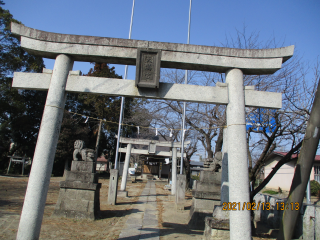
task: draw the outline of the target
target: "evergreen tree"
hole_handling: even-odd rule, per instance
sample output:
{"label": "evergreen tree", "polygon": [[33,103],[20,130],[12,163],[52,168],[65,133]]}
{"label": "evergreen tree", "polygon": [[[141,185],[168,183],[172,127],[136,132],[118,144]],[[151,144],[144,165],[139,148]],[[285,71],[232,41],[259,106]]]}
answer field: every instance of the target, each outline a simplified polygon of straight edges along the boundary
{"label": "evergreen tree", "polygon": [[11,88],[13,72],[41,72],[44,65],[42,58],[29,54],[21,48],[19,39],[13,36],[10,30],[11,22],[19,22],[13,18],[9,11],[2,8],[1,5],[4,5],[3,1],[0,1],[0,172],[4,172],[8,166],[9,158],[6,156],[13,153],[9,153],[9,147],[12,140],[15,144],[15,150],[21,155],[25,155],[28,157],[33,157],[35,145],[46,98],[46,92],[33,91],[27,90],[16,90]]}
{"label": "evergreen tree", "polygon": [[[121,98],[119,97],[112,97],[105,95],[79,94],[68,93],[66,105],[66,109],[62,123],[53,170],[53,175],[62,175],[64,170],[65,162],[68,161],[69,165],[72,159],[74,141],[78,139],[84,140],[87,148],[95,149],[96,141],[100,121],[92,118],[103,119],[103,121],[99,145],[98,157],[103,152],[108,156],[109,160],[114,161],[116,146],[116,140],[115,136],[118,130],[118,124],[120,112]],[[121,78],[123,77],[115,73],[114,67],[110,68],[108,64],[104,63],[94,63],[94,67],[90,69],[86,76],[112,78]],[[133,110],[135,105],[137,105],[139,101],[131,98],[126,98],[125,104],[124,115],[126,119],[130,119],[134,112]],[[122,136],[130,137],[137,129],[129,126],[123,127],[124,132]],[[79,114],[90,117],[87,122],[85,117],[82,117],[78,115]],[[125,123],[130,125],[130,120]],[[78,113],[73,114],[69,112]]]}
{"label": "evergreen tree", "polygon": [[[11,22],[19,22],[13,18],[9,11],[1,7],[4,3],[0,0],[0,173],[4,173],[8,167],[9,159],[7,156],[15,152],[22,156],[33,157],[47,93],[46,91],[17,90],[11,88],[12,81],[14,72],[42,72],[44,65],[42,58],[29,54],[20,47],[20,40],[13,35],[10,30]],[[121,99],[120,97],[112,97],[104,95],[74,94],[69,93],[67,96],[66,109],[62,123],[53,169],[53,175],[62,175],[66,161],[72,160],[73,146],[75,140],[80,139],[85,141],[86,147],[94,149],[96,144],[97,132],[99,125],[99,120],[95,120],[91,119],[85,123],[85,119],[78,115],[70,114],[69,111],[95,118],[107,120],[103,123],[98,156],[103,151],[108,154],[109,159],[114,161],[116,142],[115,136],[117,133]],[[93,68],[88,72],[87,76],[113,78],[123,78],[105,63],[95,63]],[[126,98],[125,105],[124,115],[126,119],[126,124],[131,125],[130,119],[134,119],[135,110],[134,106],[141,105],[139,100]],[[130,137],[136,132],[136,128],[127,126],[123,128],[123,136]],[[11,142],[15,142],[15,148],[9,153],[9,147]],[[15,170],[20,172],[20,167]]]}

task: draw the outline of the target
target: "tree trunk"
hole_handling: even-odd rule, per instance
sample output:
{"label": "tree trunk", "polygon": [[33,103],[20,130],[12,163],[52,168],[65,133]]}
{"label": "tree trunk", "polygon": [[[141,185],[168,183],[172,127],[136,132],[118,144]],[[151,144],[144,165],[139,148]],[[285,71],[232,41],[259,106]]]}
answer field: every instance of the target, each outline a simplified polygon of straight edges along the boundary
{"label": "tree trunk", "polygon": [[211,150],[207,149],[208,157],[209,158],[213,158],[213,151],[210,149]]}
{"label": "tree trunk", "polygon": [[223,128],[220,128],[218,137],[216,141],[215,153],[220,152],[222,151],[223,139]]}
{"label": "tree trunk", "polygon": [[211,140],[210,136],[206,135],[205,137],[206,145],[206,149],[208,156],[208,158],[213,158],[213,153],[212,149]]}
{"label": "tree trunk", "polygon": [[318,86],[310,116],[308,123],[300,154],[297,163],[287,203],[288,208],[285,209],[279,231],[278,240],[288,240],[292,239],[293,234],[297,219],[300,211],[298,211],[303,205],[303,199],[306,188],[310,175],[319,142],[320,116],[320,78],[319,80]]}
{"label": "tree trunk", "polygon": [[190,162],[188,158],[185,160],[184,161],[185,170],[186,178],[186,189],[189,189],[191,175],[190,177],[191,174],[190,173]]}

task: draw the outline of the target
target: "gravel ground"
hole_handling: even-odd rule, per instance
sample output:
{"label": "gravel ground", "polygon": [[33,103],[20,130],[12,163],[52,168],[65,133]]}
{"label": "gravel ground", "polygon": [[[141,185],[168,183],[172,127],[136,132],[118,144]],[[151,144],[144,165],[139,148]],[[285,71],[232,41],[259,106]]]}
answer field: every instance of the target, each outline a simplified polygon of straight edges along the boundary
{"label": "gravel ground", "polygon": [[[118,204],[114,206],[107,205],[107,196],[109,183],[109,179],[98,179],[102,186],[100,193],[100,205],[101,211],[100,218],[94,221],[90,220],[79,220],[51,217],[59,194],[59,182],[64,180],[60,177],[52,177],[50,183],[42,225],[40,239],[111,239],[117,239],[128,216],[135,208],[135,204],[146,183],[141,181],[136,183],[127,182],[127,188],[130,198],[118,198],[117,201]],[[28,179],[27,177],[0,177],[0,239],[4,239],[8,240],[16,238],[17,229]]]}
{"label": "gravel ground", "polygon": [[[50,183],[42,225],[40,239],[105,239],[109,240],[118,239],[119,235],[124,227],[126,222],[130,215],[138,211],[137,202],[141,193],[146,185],[146,181],[141,180],[135,183],[127,182],[127,189],[129,193],[129,198],[118,198],[116,206],[107,205],[107,196],[109,183],[109,179],[98,179],[102,186],[100,193],[100,206],[101,210],[99,218],[95,221],[89,220],[80,220],[51,217],[59,194],[59,182],[65,180],[61,177],[52,177]],[[161,240],[180,239],[203,239],[203,231],[190,229],[188,226],[188,218],[189,212],[192,202],[192,196],[191,192],[186,191],[185,211],[176,211],[173,197],[171,196],[170,191],[165,188],[167,181],[156,181],[156,194],[158,217],[158,224]],[[28,179],[27,177],[16,177],[0,176],[0,239],[11,240],[15,239]],[[260,225],[261,233],[260,237],[253,237],[254,240],[263,239],[275,239],[267,235],[273,231]]]}

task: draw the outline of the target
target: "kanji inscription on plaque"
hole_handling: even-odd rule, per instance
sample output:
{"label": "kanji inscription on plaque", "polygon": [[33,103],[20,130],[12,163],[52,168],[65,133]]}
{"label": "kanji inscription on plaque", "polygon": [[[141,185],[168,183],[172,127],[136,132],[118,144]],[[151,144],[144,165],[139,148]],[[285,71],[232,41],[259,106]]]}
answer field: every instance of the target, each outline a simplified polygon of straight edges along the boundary
{"label": "kanji inscription on plaque", "polygon": [[136,78],[135,82],[137,87],[158,88],[159,88],[160,69],[161,55],[161,50],[149,49],[137,49],[136,71]]}

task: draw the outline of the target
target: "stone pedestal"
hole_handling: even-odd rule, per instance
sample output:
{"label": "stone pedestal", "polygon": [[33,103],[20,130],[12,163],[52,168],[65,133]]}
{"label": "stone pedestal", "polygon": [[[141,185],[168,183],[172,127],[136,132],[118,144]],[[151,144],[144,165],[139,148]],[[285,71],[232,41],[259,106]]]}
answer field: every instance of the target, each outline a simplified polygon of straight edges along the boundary
{"label": "stone pedestal", "polygon": [[221,240],[230,239],[229,222],[229,220],[221,220],[211,217],[206,217],[205,220],[204,240]]}
{"label": "stone pedestal", "polygon": [[177,174],[177,179],[176,194],[176,198],[175,203],[176,209],[181,211],[184,210],[185,201],[185,197],[186,179],[186,175],[180,174],[178,176]]}
{"label": "stone pedestal", "polygon": [[108,195],[108,204],[111,205],[115,205],[116,203],[117,194],[118,182],[118,174],[119,170],[115,169],[111,169],[110,172],[109,186]]}
{"label": "stone pedestal", "polygon": [[192,191],[193,199],[192,204],[189,215],[189,227],[196,229],[203,230],[205,226],[205,217],[211,217],[215,206],[220,205],[221,191],[221,172],[219,172],[221,165],[217,164],[222,160],[219,154],[220,159],[207,159],[204,165],[205,169],[200,174],[200,179],[194,183],[194,187]]}
{"label": "stone pedestal", "polygon": [[229,213],[229,211],[225,211],[221,205],[218,205],[214,207],[214,209],[212,217],[206,217],[205,220],[205,225],[204,238],[205,240],[222,239],[229,239],[230,237]]}
{"label": "stone pedestal", "polygon": [[131,181],[132,183],[136,183],[136,176],[135,175],[131,175]]}
{"label": "stone pedestal", "polygon": [[59,197],[54,210],[53,216],[81,219],[96,219],[97,215],[100,210],[100,193],[101,183],[98,183],[98,175],[95,171],[95,162],[76,161],[72,161],[71,171],[66,171],[66,180],[60,182],[60,188]]}
{"label": "stone pedestal", "polygon": [[128,197],[128,191],[124,191],[120,190],[117,192],[117,197]]}

